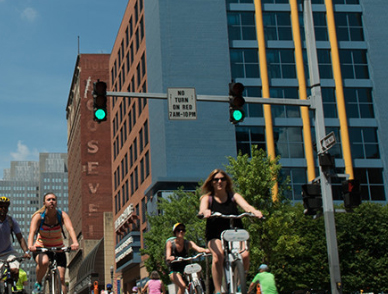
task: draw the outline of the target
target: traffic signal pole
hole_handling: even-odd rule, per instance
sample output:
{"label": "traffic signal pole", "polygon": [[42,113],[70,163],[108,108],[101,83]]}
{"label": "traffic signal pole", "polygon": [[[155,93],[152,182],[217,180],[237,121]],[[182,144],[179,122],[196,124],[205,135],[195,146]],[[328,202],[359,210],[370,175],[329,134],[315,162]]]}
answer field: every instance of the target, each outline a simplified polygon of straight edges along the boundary
{"label": "traffic signal pole", "polygon": [[[311,0],[304,0],[303,5],[303,16],[305,28],[306,40],[306,46],[309,68],[311,90],[312,100],[312,108],[315,108],[315,118],[316,142],[318,154],[322,154],[325,150],[320,141],[326,136],[325,131],[323,108],[319,73],[315,35],[312,10],[311,5]],[[329,268],[330,274],[331,294],[342,294],[342,286],[339,261],[335,222],[334,208],[331,185],[331,180],[329,172],[330,167],[319,165],[319,179],[321,186],[323,212],[325,227]]]}

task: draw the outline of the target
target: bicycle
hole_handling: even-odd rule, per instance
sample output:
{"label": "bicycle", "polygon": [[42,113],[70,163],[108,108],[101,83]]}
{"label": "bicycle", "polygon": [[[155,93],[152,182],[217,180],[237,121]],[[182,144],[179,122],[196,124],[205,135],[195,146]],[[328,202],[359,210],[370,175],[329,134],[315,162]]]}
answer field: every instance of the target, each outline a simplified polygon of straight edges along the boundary
{"label": "bicycle", "polygon": [[[13,258],[8,260],[4,260],[0,259],[0,263],[2,263],[3,267],[0,274],[0,279],[2,282],[5,274],[4,287],[3,292],[1,293],[7,294],[11,294],[16,291],[16,282],[13,278],[11,274],[10,265],[11,262],[17,261],[21,262],[25,259],[27,259],[24,257],[15,257]],[[3,272],[3,268],[5,269]]]}
{"label": "bicycle", "polygon": [[[249,235],[248,231],[234,227],[233,222],[234,219],[239,219],[246,216],[255,217],[253,213],[245,212],[239,215],[224,215],[218,212],[213,212],[209,218],[218,217],[230,219],[230,229],[224,230],[221,234],[221,238],[222,248],[224,252],[224,277],[222,286],[223,290],[222,293],[227,292],[230,294],[238,294],[236,293],[246,294],[247,292],[246,277],[241,253],[245,251],[249,250],[248,245]],[[199,218],[203,218],[203,215],[198,215]]]}
{"label": "bicycle", "polygon": [[42,281],[42,285],[43,285],[41,293],[46,294],[63,294],[59,271],[57,267],[57,263],[56,256],[58,252],[70,252],[72,247],[55,247],[49,248],[37,247],[36,252],[44,253],[47,252],[53,252],[53,258],[50,258],[49,266],[45,275]]}
{"label": "bicycle", "polygon": [[[200,264],[196,263],[191,263],[187,265],[186,265],[184,269],[184,273],[186,277],[188,283],[185,290],[185,294],[201,294],[205,293],[204,289],[203,289],[200,276],[200,272],[202,271],[202,268]],[[175,260],[171,261],[171,263],[186,261],[192,261],[201,257],[210,255],[211,254],[202,253],[198,253],[197,255],[190,257],[185,258],[183,257],[179,257]]]}

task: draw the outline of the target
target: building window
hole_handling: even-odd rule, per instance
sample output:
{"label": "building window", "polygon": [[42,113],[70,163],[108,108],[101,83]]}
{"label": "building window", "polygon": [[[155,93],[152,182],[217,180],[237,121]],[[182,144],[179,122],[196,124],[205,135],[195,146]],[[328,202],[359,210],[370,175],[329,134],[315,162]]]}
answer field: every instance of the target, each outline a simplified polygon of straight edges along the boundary
{"label": "building window", "polygon": [[[143,124],[144,134],[144,147],[148,145],[149,141],[148,134],[148,121],[145,121],[144,126]],[[146,102],[146,99],[145,100]]]}
{"label": "building window", "polygon": [[336,101],[335,88],[321,88],[322,99],[325,119],[326,118],[336,118],[338,117],[337,112],[337,105]]}
{"label": "building window", "polygon": [[[271,105],[271,110],[274,117],[276,117],[287,118],[285,117],[291,118],[300,117],[300,107],[298,106],[275,105],[274,105],[272,107]],[[294,99],[298,99],[298,89],[296,88],[271,88],[270,91],[270,97],[273,98],[281,98]]]}
{"label": "building window", "polygon": [[134,177],[135,175],[134,181],[135,187],[135,191],[137,191],[139,187],[139,178],[138,171],[138,167],[136,167],[134,171]]}
{"label": "building window", "polygon": [[374,112],[372,94],[371,88],[344,88],[344,94],[346,105],[346,112],[348,118],[375,118]]}
{"label": "building window", "polygon": [[125,185],[123,185],[122,188],[122,201],[123,207],[125,205],[126,201],[126,196]]}
{"label": "building window", "polygon": [[364,41],[363,27],[362,22],[362,17],[361,13],[335,13],[335,19],[337,35],[338,41]]}
{"label": "building window", "polygon": [[232,75],[233,78],[259,78],[259,71],[258,49],[231,49],[230,52],[231,65]]}
{"label": "building window", "polygon": [[141,201],[142,208],[141,206],[142,214],[142,223],[145,223],[146,219],[146,198],[144,197]]}
{"label": "building window", "polygon": [[144,159],[145,158],[141,159],[140,164],[140,182],[143,183],[145,179],[145,174],[144,163]]}
{"label": "building window", "polygon": [[129,186],[128,179],[125,183],[126,198],[125,199],[127,203],[129,200]]}
{"label": "building window", "polygon": [[349,127],[349,138],[351,143],[351,147],[352,155],[354,159],[373,159],[380,158],[377,132],[377,128],[361,128]]}
{"label": "building window", "polygon": [[366,50],[340,50],[339,53],[340,54],[341,68],[342,75],[344,79],[369,79],[369,74],[367,60]]}
{"label": "building window", "polygon": [[320,77],[323,79],[332,79],[333,77],[332,67],[331,60],[330,50],[326,49],[318,49],[317,52],[319,71]]}
{"label": "building window", "polygon": [[292,167],[293,168],[282,167],[280,171],[280,179],[285,180],[288,176],[290,179],[290,185],[291,189],[287,191],[285,191],[287,194],[287,198],[291,200],[302,200],[301,192],[302,192],[301,186],[307,183],[307,179],[306,168],[302,168]]}
{"label": "building window", "polygon": [[283,158],[304,158],[303,138],[302,131],[302,127],[274,127],[274,135],[276,154],[280,155]]}
{"label": "building window", "polygon": [[266,40],[292,40],[292,32],[290,14],[289,12],[263,12],[264,33]]}
{"label": "building window", "polygon": [[279,3],[283,4],[287,4],[289,3],[288,0],[262,0],[262,3],[269,3],[273,4],[271,3],[276,3],[281,4]]}
{"label": "building window", "polygon": [[149,152],[147,151],[145,155],[145,177],[148,177],[150,173],[150,167]]}
{"label": "building window", "polygon": [[384,187],[383,170],[379,168],[355,168],[354,173],[355,179],[360,180],[361,188],[361,193],[363,201],[364,200],[381,201],[386,201],[385,191]]}
{"label": "building window", "polygon": [[314,12],[313,15],[314,26],[315,32],[315,37],[317,41],[327,41],[329,40],[328,35],[327,25],[326,18],[326,14],[323,12]]}
{"label": "building window", "polygon": [[142,128],[139,132],[139,149],[141,155],[142,152],[144,147],[143,138],[143,130]]}
{"label": "building window", "polygon": [[268,68],[269,78],[296,78],[295,60],[294,53],[294,49],[268,49],[267,52],[267,56]]}
{"label": "building window", "polygon": [[229,12],[227,17],[228,19],[228,31],[230,40],[256,40],[256,33],[254,13],[252,12]]}
{"label": "building window", "polygon": [[137,138],[135,138],[133,144],[133,155],[134,161],[136,161],[138,157],[138,153],[137,142]]}
{"label": "building window", "polygon": [[253,3],[253,0],[227,0],[227,4],[234,3]]}
{"label": "building window", "polygon": [[237,150],[238,152],[242,151],[242,154],[248,154],[251,158],[251,149],[252,145],[258,145],[259,148],[266,150],[265,133],[265,128],[263,127],[236,127],[236,134]]}
{"label": "building window", "polygon": [[[247,117],[263,117],[263,109],[262,104],[254,103],[248,103],[244,104],[244,110]],[[262,97],[261,87],[250,86],[246,86],[245,89],[244,93],[245,93],[247,97]]]}
{"label": "building window", "polygon": [[359,0],[333,0],[333,4],[359,4]]}

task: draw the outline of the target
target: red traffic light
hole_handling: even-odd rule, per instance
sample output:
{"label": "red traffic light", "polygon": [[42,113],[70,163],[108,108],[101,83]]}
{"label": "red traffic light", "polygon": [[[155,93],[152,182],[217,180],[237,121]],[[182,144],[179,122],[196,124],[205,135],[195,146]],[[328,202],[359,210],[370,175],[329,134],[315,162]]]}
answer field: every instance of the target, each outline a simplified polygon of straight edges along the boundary
{"label": "red traffic light", "polygon": [[355,179],[351,179],[353,180],[347,180],[342,182],[342,189],[344,201],[344,205],[346,209],[351,209],[357,207],[361,204],[362,201],[361,196],[361,190],[360,181]]}
{"label": "red traffic light", "polygon": [[241,83],[229,83],[229,94],[231,97],[231,104],[236,107],[241,107],[245,104],[245,100],[243,97],[244,85]]}

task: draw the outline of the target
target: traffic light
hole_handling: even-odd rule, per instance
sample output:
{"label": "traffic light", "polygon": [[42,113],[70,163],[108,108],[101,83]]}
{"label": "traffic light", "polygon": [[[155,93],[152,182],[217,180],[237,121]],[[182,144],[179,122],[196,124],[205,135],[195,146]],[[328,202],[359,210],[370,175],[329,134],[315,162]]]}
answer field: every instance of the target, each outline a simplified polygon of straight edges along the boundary
{"label": "traffic light", "polygon": [[342,182],[342,189],[345,209],[352,209],[359,206],[361,203],[361,189],[359,180],[351,179],[353,180],[347,180]]}
{"label": "traffic light", "polygon": [[93,94],[93,104],[94,120],[98,122],[99,123],[102,121],[106,121],[107,119],[107,94],[106,96],[107,91],[107,87],[106,83],[98,80],[98,81],[94,83]]}
{"label": "traffic light", "polygon": [[241,83],[235,83],[231,82],[233,83],[229,83],[229,103],[230,121],[231,123],[236,124],[243,121],[245,117],[245,113],[243,109],[243,105],[245,104],[245,100],[243,97],[244,85]]}
{"label": "traffic light", "polygon": [[304,212],[305,215],[316,215],[322,208],[322,197],[321,188],[320,184],[316,183],[312,183],[314,184],[308,184],[302,185],[302,189],[303,205],[305,209]]}

